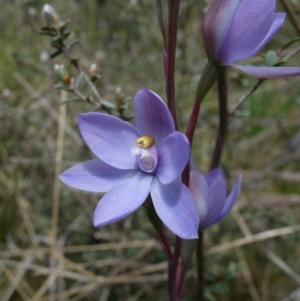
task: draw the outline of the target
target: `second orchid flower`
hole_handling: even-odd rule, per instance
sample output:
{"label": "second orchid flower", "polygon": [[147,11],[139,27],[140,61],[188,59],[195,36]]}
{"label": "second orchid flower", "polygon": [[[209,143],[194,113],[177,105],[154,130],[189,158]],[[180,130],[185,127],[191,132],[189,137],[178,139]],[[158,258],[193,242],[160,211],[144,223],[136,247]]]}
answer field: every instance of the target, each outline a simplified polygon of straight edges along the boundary
{"label": "second orchid flower", "polygon": [[285,13],[275,13],[276,0],[214,0],[204,18],[201,27],[203,42],[209,61],[214,63],[218,66],[227,66],[234,67],[252,76],[260,78],[275,78],[292,77],[300,75],[300,67],[275,67],[260,66],[240,65],[235,62],[247,59],[258,53],[273,37],[278,32],[284,21],[285,17]]}

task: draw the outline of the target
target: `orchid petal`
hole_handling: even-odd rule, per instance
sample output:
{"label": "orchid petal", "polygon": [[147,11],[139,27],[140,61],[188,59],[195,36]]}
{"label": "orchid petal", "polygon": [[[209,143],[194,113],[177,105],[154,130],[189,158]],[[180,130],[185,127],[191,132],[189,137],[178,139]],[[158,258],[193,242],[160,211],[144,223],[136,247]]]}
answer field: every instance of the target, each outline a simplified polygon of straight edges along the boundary
{"label": "orchid petal", "polygon": [[207,182],[209,186],[213,184],[214,181],[218,178],[223,179],[226,183],[224,174],[221,168],[216,168],[212,170],[205,176]]}
{"label": "orchid petal", "polygon": [[300,74],[300,67],[278,67],[256,66],[244,65],[232,64],[228,64],[225,66],[228,66],[236,68],[254,77],[261,78],[279,78],[292,77],[299,76]]}
{"label": "orchid petal", "polygon": [[227,191],[226,181],[223,172],[218,167],[207,174],[206,178],[208,185],[208,207],[207,214],[204,221],[201,221],[200,228],[205,228],[213,224],[216,219],[219,215],[222,210],[224,203],[226,197]]}
{"label": "orchid petal", "polygon": [[158,148],[163,139],[170,134],[175,131],[175,126],[172,117],[168,108],[161,98],[157,94],[150,90],[146,88],[144,88],[137,93],[134,98],[135,122],[137,128],[142,135],[150,135],[155,138],[156,143],[156,147]]}
{"label": "orchid petal", "polygon": [[276,0],[252,0],[250,1],[240,1],[227,36],[221,49],[217,56],[218,59],[224,64],[230,63],[250,57],[253,50],[259,46],[269,32],[275,16],[275,8]]}
{"label": "orchid petal", "polygon": [[184,239],[193,239],[198,237],[197,231],[199,222],[199,217],[197,207],[190,191],[186,186],[179,181],[175,181],[168,185],[162,185],[157,178],[154,178],[152,183],[150,192],[151,194],[154,206],[158,215],[165,225],[175,234]]}
{"label": "orchid petal", "polygon": [[147,174],[139,172],[132,177],[124,180],[110,190],[99,202],[94,212],[93,222],[95,227],[106,225],[117,221],[129,215],[142,205],[149,194],[151,182],[153,178]]}
{"label": "orchid petal", "polygon": [[208,187],[207,182],[205,178],[199,171],[195,170],[194,170],[190,172],[190,175],[189,188],[193,195],[197,205],[200,218],[200,221],[204,220],[205,217],[207,213],[208,207],[207,200],[208,202]]}
{"label": "orchid petal", "polygon": [[227,197],[226,199],[222,210],[218,217],[218,218],[215,222],[219,221],[221,219],[231,210],[237,199],[239,195],[241,187],[242,176],[243,175],[239,174],[236,180],[233,188],[230,193]]}
{"label": "orchid petal", "polygon": [[190,145],[188,140],[185,135],[181,133],[176,131],[171,134],[164,139],[159,149],[158,154],[159,159],[156,174],[162,184],[168,184],[176,180],[180,175],[187,163],[189,159],[190,149]]}
{"label": "orchid petal", "polygon": [[99,113],[86,113],[84,114],[80,114],[78,118],[80,131],[83,138],[86,143],[94,154],[107,164],[120,169],[135,169],[137,165],[135,157],[131,156],[130,152],[133,147],[136,146],[136,139],[141,136],[137,129],[133,125],[118,118],[110,115]]}
{"label": "orchid petal", "polygon": [[212,2],[212,3],[204,17],[201,28],[202,36],[205,49],[209,59],[215,59],[212,57],[217,55],[221,49],[224,42],[227,36],[229,30],[231,26],[232,21],[238,7],[240,0],[216,0]]}
{"label": "orchid petal", "polygon": [[275,15],[275,19],[274,19],[271,27],[269,31],[263,40],[247,57],[243,58],[244,59],[254,56],[257,53],[269,42],[278,31],[281,27],[285,19],[286,14],[284,13],[276,13]]}
{"label": "orchid petal", "polygon": [[109,165],[98,159],[94,159],[81,163],[77,164],[71,167],[59,175],[60,180],[67,185],[77,189],[93,192],[107,192],[114,186],[124,179],[133,176],[136,171],[127,171],[115,168]]}

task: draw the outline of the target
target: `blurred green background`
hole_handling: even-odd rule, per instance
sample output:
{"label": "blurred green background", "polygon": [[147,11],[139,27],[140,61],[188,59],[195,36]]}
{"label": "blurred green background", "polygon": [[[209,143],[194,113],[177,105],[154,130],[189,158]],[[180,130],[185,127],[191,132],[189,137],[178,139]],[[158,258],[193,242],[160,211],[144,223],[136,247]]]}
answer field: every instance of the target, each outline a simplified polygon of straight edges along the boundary
{"label": "blurred green background", "polygon": [[[142,208],[123,221],[98,229],[92,227],[93,210],[101,195],[72,190],[59,182],[56,175],[76,162],[88,160],[92,155],[81,139],[77,127],[77,114],[94,108],[83,100],[60,106],[66,95],[53,87],[58,82],[53,71],[54,64],[63,64],[73,78],[79,74],[63,55],[50,60],[49,56],[53,51],[48,37],[39,35],[40,28],[44,26],[40,12],[45,2],[20,0],[2,1],[0,25],[0,115],[1,120],[0,165],[0,300],[50,300],[98,300],[102,301],[167,300],[166,260],[155,238],[155,233]],[[229,133],[221,164],[227,176],[230,187],[239,172],[243,173],[242,193],[232,213],[221,222],[206,231],[205,238],[206,296],[208,300],[278,301],[299,300],[300,292],[300,195],[300,117],[300,78],[266,81],[236,112],[230,123]],[[70,20],[68,27],[72,33],[70,40],[79,39],[80,43],[74,47],[73,54],[79,57],[80,64],[87,73],[91,64],[96,63],[101,77],[96,84],[104,100],[113,102],[121,96],[129,100],[129,107],[124,114],[128,116],[132,114],[131,99],[136,92],[145,86],[155,91],[165,99],[165,87],[162,63],[162,40],[157,19],[154,0],[110,0],[64,1],[49,1],[63,20]],[[206,61],[200,34],[200,24],[209,1],[181,0],[176,69],[176,96],[180,129],[184,130],[190,113],[197,84]],[[193,154],[197,167],[205,173],[209,168],[218,122],[216,92],[213,88],[203,105],[194,143]],[[232,107],[257,81],[234,70],[229,70],[229,99]],[[262,53],[271,50],[277,51],[285,44],[299,35],[288,17],[282,29]],[[193,261],[187,280],[187,288],[182,300],[195,300],[196,282],[195,265]],[[300,24],[300,1],[287,1]],[[299,48],[299,40],[280,54],[287,54]],[[299,54],[289,60],[288,65],[300,65]],[[253,64],[264,60],[258,56],[249,61]],[[285,10],[278,1],[278,11]],[[82,86],[85,93],[89,88]]]}

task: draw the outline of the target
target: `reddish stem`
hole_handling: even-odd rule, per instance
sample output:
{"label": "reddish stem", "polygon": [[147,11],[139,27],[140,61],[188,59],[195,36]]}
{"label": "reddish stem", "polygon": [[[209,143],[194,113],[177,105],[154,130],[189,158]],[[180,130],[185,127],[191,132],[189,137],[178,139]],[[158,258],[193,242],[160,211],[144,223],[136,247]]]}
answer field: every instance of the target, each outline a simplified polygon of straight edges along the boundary
{"label": "reddish stem", "polygon": [[168,261],[170,261],[172,257],[172,253],[170,248],[170,244],[167,237],[164,233],[158,233],[158,239],[166,256]]}
{"label": "reddish stem", "polygon": [[168,268],[168,278],[169,282],[168,283],[169,291],[170,301],[179,301],[178,291],[177,286],[178,265],[181,251],[182,239],[177,236],[176,237],[175,248],[173,256],[169,261]]}
{"label": "reddish stem", "polygon": [[175,96],[175,61],[176,55],[177,35],[178,19],[180,3],[180,0],[170,0],[169,16],[168,37],[167,45],[167,49],[165,49],[165,53],[164,58],[165,56],[166,80],[166,90],[168,105],[170,111],[174,121],[176,130],[178,128],[177,121],[176,111]]}

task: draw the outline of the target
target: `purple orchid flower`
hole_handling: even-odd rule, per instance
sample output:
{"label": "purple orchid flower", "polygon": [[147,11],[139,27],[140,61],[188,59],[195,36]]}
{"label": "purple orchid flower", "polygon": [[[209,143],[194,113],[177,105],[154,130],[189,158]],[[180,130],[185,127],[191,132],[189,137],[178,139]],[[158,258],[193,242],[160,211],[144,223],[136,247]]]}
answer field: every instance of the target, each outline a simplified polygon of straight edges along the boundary
{"label": "purple orchid flower", "polygon": [[300,75],[300,68],[296,67],[277,67],[255,66],[247,66],[235,64],[235,62],[249,58],[253,56],[261,50],[274,36],[283,24],[285,17],[285,13],[275,13],[276,0],[214,0],[204,18],[202,24],[201,28],[204,46],[209,60],[215,62],[217,65],[234,67],[252,76],[260,78],[273,78],[292,77]]}
{"label": "purple orchid flower", "polygon": [[199,229],[203,230],[204,229],[216,223],[229,213],[234,204],[237,199],[240,192],[241,182],[241,173],[237,178],[233,188],[227,197],[227,188],[225,176],[220,168],[216,168],[208,173],[205,177],[197,170],[190,171],[190,182],[189,187],[195,199],[200,217]]}
{"label": "purple orchid flower", "polygon": [[161,98],[153,92],[145,88],[137,93],[134,98],[135,121],[136,127],[116,117],[100,113],[87,113],[79,115],[79,129],[84,140],[90,149],[98,158],[87,161],[73,166],[60,175],[62,182],[74,188],[92,192],[108,192],[99,202],[94,213],[93,222],[96,227],[106,225],[117,221],[129,215],[143,204],[150,192],[154,207],[159,217],[168,228],[181,238],[190,239],[196,238],[199,219],[195,202],[191,192],[179,179],[181,174],[189,159],[190,146],[186,136],[175,130],[174,122],[167,107]]}

